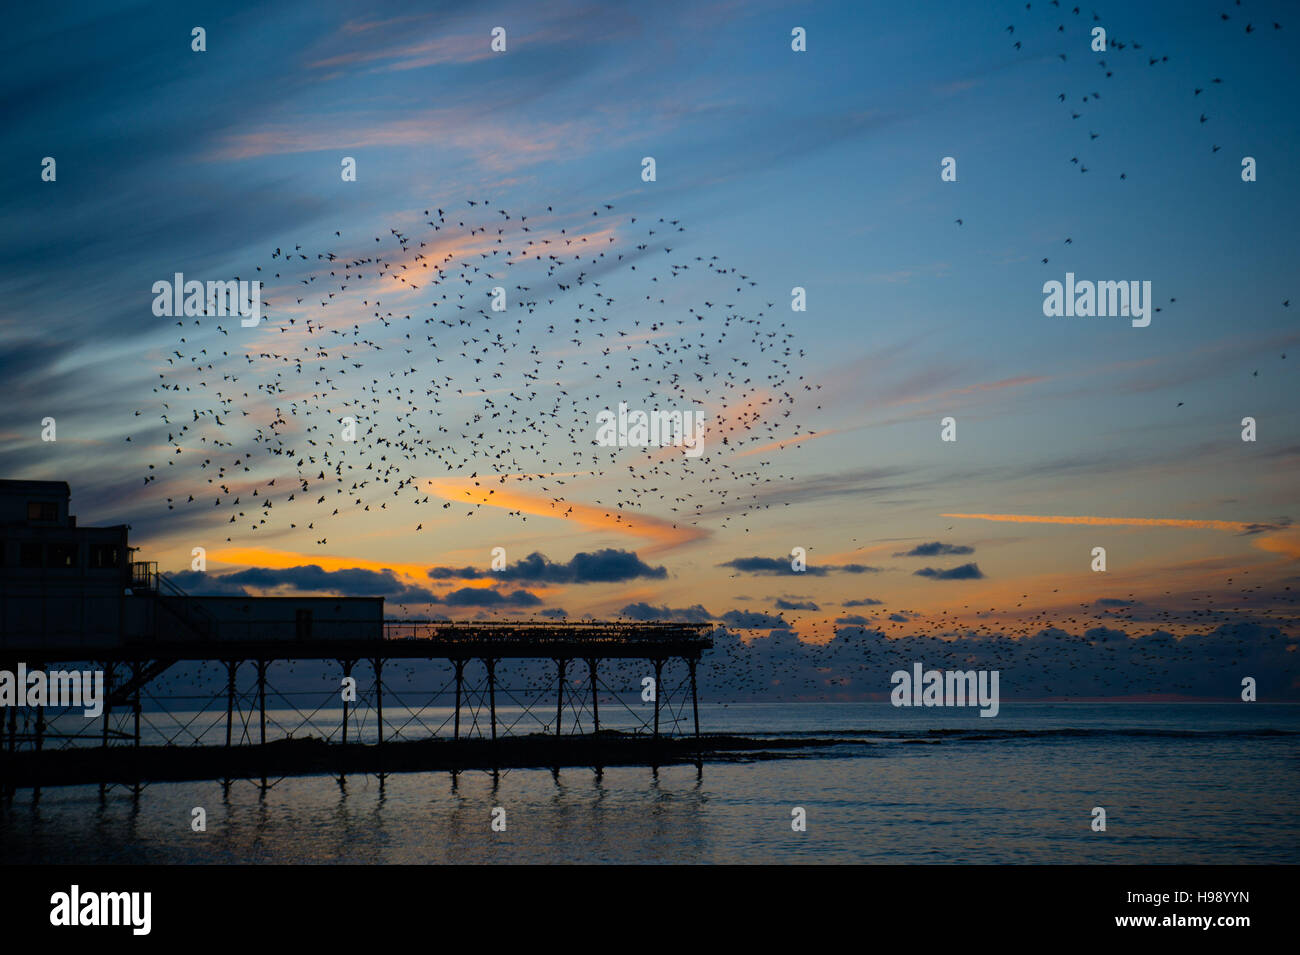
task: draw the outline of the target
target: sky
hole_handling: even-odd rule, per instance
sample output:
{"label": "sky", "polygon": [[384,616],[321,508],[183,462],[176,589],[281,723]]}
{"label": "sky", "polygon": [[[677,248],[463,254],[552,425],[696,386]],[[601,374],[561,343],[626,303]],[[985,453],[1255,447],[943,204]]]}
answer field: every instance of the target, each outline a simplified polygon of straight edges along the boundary
{"label": "sky", "polygon": [[[1022,695],[1234,698],[1244,674],[1277,698],[1300,698],[1296,635],[1298,461],[1295,185],[1297,30],[1284,3],[973,4],[713,3],[78,4],[11,11],[5,36],[0,341],[0,475],[69,481],[81,524],[129,523],[139,552],[193,592],[382,594],[391,616],[687,619],[727,626],[720,658],[762,657],[748,690],[857,698],[881,692],[856,648],[890,639],[906,660],[944,640],[979,656],[1067,639],[1076,669],[1021,687]],[[596,445],[595,412],[620,404],[704,413],[704,452]],[[155,315],[153,285],[175,275],[263,281],[263,320]],[[1081,280],[1150,282],[1153,320],[1044,315],[1044,284]],[[1148,662],[1110,674],[1116,651]],[[357,442],[338,432],[346,414],[360,421]],[[493,287],[506,290],[504,313],[488,308]],[[1107,30],[1106,52],[1090,49],[1095,26]]]}

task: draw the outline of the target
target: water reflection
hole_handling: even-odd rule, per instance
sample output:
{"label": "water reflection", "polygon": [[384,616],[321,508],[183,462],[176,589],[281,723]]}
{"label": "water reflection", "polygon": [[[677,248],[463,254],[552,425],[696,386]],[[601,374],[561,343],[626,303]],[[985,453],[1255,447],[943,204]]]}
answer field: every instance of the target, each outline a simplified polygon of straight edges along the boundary
{"label": "water reflection", "polygon": [[[1277,771],[1300,759],[1300,712],[1272,716],[1277,732],[1240,732],[1241,710],[1197,717],[1214,732],[1148,732],[1179,723],[1161,708],[1143,710],[1143,732],[1115,730],[1116,716],[1089,709],[1067,721],[1058,707],[1049,718],[1001,722],[1005,736],[965,742],[914,725],[895,735],[875,736],[862,712],[836,711],[842,743],[809,756],[659,766],[526,769],[301,777],[172,783],[47,788],[0,801],[0,860],[7,862],[289,863],[692,862],[1290,862],[1300,850],[1300,783],[1294,773]],[[1105,840],[1094,838],[1086,811],[1103,798],[1117,808]],[[807,808],[808,831],[795,834],[790,826],[792,806]],[[194,834],[189,824],[193,807],[207,808],[207,832]],[[1031,728],[1072,723],[1084,729],[1037,733]],[[491,827],[496,806],[505,810],[506,830]]]}

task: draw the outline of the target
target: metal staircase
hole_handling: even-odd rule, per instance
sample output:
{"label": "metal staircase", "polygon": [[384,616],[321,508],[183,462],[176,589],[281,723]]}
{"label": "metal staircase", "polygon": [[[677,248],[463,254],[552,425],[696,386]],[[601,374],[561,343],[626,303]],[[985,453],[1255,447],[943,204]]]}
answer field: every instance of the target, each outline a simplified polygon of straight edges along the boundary
{"label": "metal staircase", "polygon": [[178,636],[182,640],[210,641],[216,634],[216,622],[211,613],[191,600],[189,594],[157,570],[157,562],[136,561],[131,563],[131,588],[133,594],[147,594],[152,596],[156,610],[154,639],[158,640],[179,630]]}

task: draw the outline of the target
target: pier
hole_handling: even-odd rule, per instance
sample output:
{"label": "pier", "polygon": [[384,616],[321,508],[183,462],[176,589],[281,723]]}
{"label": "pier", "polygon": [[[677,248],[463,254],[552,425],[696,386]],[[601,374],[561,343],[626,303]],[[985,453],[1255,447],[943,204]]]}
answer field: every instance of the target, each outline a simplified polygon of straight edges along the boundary
{"label": "pier", "polygon": [[[54,671],[75,666],[102,670],[106,676],[102,715],[75,733],[58,732],[75,714],[50,723],[45,707],[7,707],[3,763],[8,787],[164,779],[280,775],[302,772],[380,772],[413,769],[668,761],[687,750],[675,736],[699,742],[697,667],[702,653],[712,646],[708,625],[637,623],[583,623],[383,621],[382,638],[337,636],[286,641],[274,635],[258,638],[255,625],[222,641],[166,640],[99,649],[6,646],[0,657],[0,670]],[[142,701],[152,681],[185,662],[218,665],[225,673],[224,737],[213,744],[141,746]],[[351,699],[339,690],[329,693],[341,701],[341,718],[330,736],[271,739],[267,736],[268,669],[274,662],[315,661],[337,668],[340,687],[364,665],[374,682]],[[453,713],[449,736],[395,738],[385,724],[384,665],[413,660],[436,662],[449,670]],[[498,665],[509,660],[545,661],[554,669],[554,720],[549,733],[511,734],[498,718]],[[602,685],[602,662],[641,659],[656,681],[644,726],[633,732],[601,730],[600,695],[612,700],[630,688]],[[662,672],[671,660],[681,660],[688,670],[689,734],[675,734],[661,720],[668,698]],[[348,737],[354,709],[362,701],[372,708],[375,732],[367,742]],[[471,735],[461,721],[464,711],[487,712],[486,726]],[[240,671],[253,676],[253,693],[236,691]],[[479,668],[478,692],[472,699],[466,671]],[[525,718],[551,702],[533,698],[523,708]]]}
{"label": "pier", "polygon": [[[636,622],[467,621],[387,619],[382,597],[202,595],[186,593],[151,562],[134,560],[125,527],[80,527],[68,512],[69,488],[62,482],[0,481],[0,675],[12,689],[17,671],[103,673],[102,707],[91,720],[64,701],[23,700],[0,707],[0,788],[86,782],[243,776],[315,771],[384,773],[390,768],[539,765],[605,760],[654,762],[697,745],[700,739],[697,670],[702,654],[712,647],[711,624]],[[267,677],[272,666],[308,662],[338,676],[324,691],[281,692]],[[385,667],[418,662],[435,678],[435,686],[414,687],[385,678]],[[628,661],[644,662],[635,683],[608,684],[605,668]],[[267,728],[275,699],[303,719],[297,726]],[[528,691],[502,680],[502,667],[530,664]],[[157,687],[169,675],[180,677],[194,693],[169,697]],[[625,719],[617,730],[601,724],[602,699]],[[162,732],[152,722],[177,710],[187,721]],[[422,714],[449,706],[451,714],[441,725],[429,726]],[[316,708],[304,714],[292,698],[315,695]],[[550,692],[537,692],[537,666],[547,669]],[[384,712],[395,703],[405,721],[393,727]],[[204,686],[195,674],[219,673],[218,686]],[[322,729],[321,713],[340,712],[330,728]],[[633,710],[623,698],[633,693],[644,702]],[[513,719],[500,719],[502,696]],[[680,674],[675,682],[664,677],[671,666]]]}

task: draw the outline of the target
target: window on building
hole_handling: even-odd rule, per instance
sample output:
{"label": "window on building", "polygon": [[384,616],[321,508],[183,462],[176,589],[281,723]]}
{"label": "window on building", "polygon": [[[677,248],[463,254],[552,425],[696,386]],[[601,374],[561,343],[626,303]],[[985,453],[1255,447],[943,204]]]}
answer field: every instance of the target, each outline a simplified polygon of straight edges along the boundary
{"label": "window on building", "polygon": [[77,562],[77,548],[76,543],[62,542],[48,544],[46,555],[46,567],[61,569],[70,569],[75,567]]}
{"label": "window on building", "polygon": [[121,566],[121,556],[119,548],[112,544],[95,544],[90,546],[89,557],[89,566],[96,569],[115,568]]}
{"label": "window on building", "polygon": [[52,502],[45,502],[33,501],[28,503],[28,521],[53,522],[57,520],[57,505]]}
{"label": "window on building", "polygon": [[37,542],[21,542],[19,548],[19,566],[25,568],[38,568],[42,566],[42,545]]}

